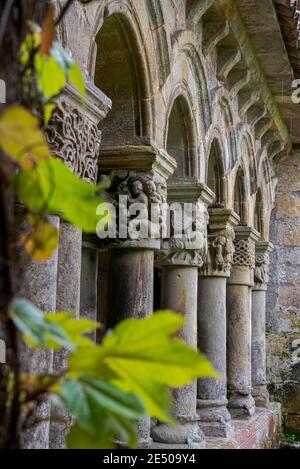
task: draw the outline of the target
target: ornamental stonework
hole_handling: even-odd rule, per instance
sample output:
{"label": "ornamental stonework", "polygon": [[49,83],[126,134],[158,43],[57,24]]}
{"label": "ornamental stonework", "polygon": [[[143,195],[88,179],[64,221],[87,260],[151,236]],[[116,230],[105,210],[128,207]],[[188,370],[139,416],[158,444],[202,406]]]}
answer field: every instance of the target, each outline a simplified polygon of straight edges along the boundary
{"label": "ornamental stonework", "polygon": [[93,122],[75,107],[70,104],[67,101],[63,100],[58,103],[57,107],[52,116],[50,124],[46,130],[46,137],[49,144],[54,155],[62,159],[65,163],[76,175],[89,182],[96,183],[97,179],[97,167],[98,156],[101,140],[101,133],[96,124]]}
{"label": "ornamental stonework", "polygon": [[269,266],[270,260],[268,251],[264,253],[256,253],[255,259],[254,280],[254,288],[257,288],[266,287],[269,281]]}
{"label": "ornamental stonework", "polygon": [[238,265],[252,268],[253,270],[255,267],[255,244],[254,242],[250,240],[240,239],[241,240],[236,240],[234,243],[235,251],[233,255],[233,265]]}
{"label": "ornamental stonework", "polygon": [[230,225],[223,230],[216,233],[210,234],[208,237],[208,243],[209,247],[205,261],[205,262],[201,271],[201,275],[220,276],[229,276],[233,259],[235,249],[234,244],[235,235],[234,230]]}

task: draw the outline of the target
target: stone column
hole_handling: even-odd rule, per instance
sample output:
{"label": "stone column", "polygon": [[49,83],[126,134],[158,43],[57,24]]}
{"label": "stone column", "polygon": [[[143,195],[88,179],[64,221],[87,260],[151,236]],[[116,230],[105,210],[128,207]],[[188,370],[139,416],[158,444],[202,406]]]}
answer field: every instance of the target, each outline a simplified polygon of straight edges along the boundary
{"label": "stone column", "polygon": [[[60,232],[58,254],[57,281],[56,294],[56,312],[67,311],[73,312],[74,317],[79,317],[80,285],[81,261],[81,254],[82,234],[81,230],[62,220],[60,226]],[[50,424],[49,445],[50,449],[55,449],[64,448],[65,444],[65,437],[69,428],[53,421]],[[66,367],[67,357],[67,350],[59,350],[53,352],[53,373],[61,372]],[[67,413],[59,407],[51,404],[51,418],[63,417],[67,423],[69,419]]]}
{"label": "stone column", "polygon": [[[44,312],[56,312],[56,301],[58,252],[56,249],[51,258],[47,261],[40,262],[34,261],[24,250],[21,254],[20,262],[22,263],[22,295],[25,297]],[[30,373],[43,374],[51,373],[53,366],[53,355],[52,351],[46,350],[40,350],[36,351],[24,346],[22,357],[22,366],[25,371]],[[49,434],[50,424],[48,420],[28,430],[22,436],[22,447],[28,449],[49,449]],[[39,407],[35,415],[38,418],[50,418],[50,401],[43,401]],[[47,221],[59,230],[59,217],[50,215]],[[20,217],[23,218],[22,211]]]}
{"label": "stone column", "polygon": [[[79,177],[91,183],[97,183],[98,161],[98,153],[100,145],[101,133],[98,126],[100,121],[105,117],[111,106],[110,100],[91,83],[86,82],[86,97],[84,102],[78,93],[71,85],[67,86],[64,92],[58,99],[57,106],[53,114],[49,125],[46,130],[46,136],[53,154],[64,161],[71,171]],[[79,318],[81,261],[82,237],[81,230],[62,220],[60,231],[59,250],[58,257],[56,311],[72,311]],[[50,448],[63,448],[67,428],[52,422],[50,426]],[[60,371],[66,364],[66,351],[54,352],[53,365],[54,372]],[[66,413],[52,405],[51,416],[61,416],[67,419]]]}
{"label": "stone column", "polygon": [[264,241],[258,241],[256,244],[256,263],[254,273],[254,285],[252,289],[252,389],[252,394],[255,400],[256,406],[267,406],[269,402],[269,395],[266,383],[266,340],[265,336],[266,330],[266,296],[267,286],[269,279],[269,254],[273,248],[271,243]]}
{"label": "stone column", "polygon": [[[82,247],[81,270],[81,277],[80,308],[80,317],[84,317],[91,320],[96,321],[98,320],[97,315],[97,310],[98,294],[97,290],[98,280],[98,251],[94,243],[84,240]],[[88,336],[96,342],[96,331],[91,332]]]}
{"label": "stone column", "polygon": [[[160,249],[161,241],[161,216],[154,222],[151,217],[151,208],[154,204],[158,211],[166,200],[167,190],[166,180],[175,168],[175,161],[165,153],[153,147],[106,148],[101,151],[99,161],[100,170],[103,174],[109,173],[112,181],[110,187],[106,192],[107,200],[112,202],[116,208],[117,231],[115,239],[98,239],[99,249],[110,249],[110,258],[108,272],[108,294],[106,326],[110,329],[123,319],[132,318],[145,318],[153,313],[154,261],[154,251]],[[138,443],[139,447],[149,447],[152,442],[150,435],[150,418],[139,422],[139,434]],[[138,214],[136,210],[143,209]]]}
{"label": "stone column", "polygon": [[233,264],[230,277],[227,282],[227,367],[228,389],[228,407],[233,417],[239,417],[252,416],[255,411],[255,402],[251,394],[251,288],[253,285],[253,276],[255,265],[255,243],[258,239],[259,235],[253,228],[246,226],[240,226],[235,229],[235,250],[233,258]]}
{"label": "stone column", "polygon": [[226,283],[230,273],[234,250],[233,242],[235,237],[233,226],[237,225],[239,220],[234,211],[221,209],[209,209],[209,220],[208,235],[209,247],[207,260],[199,273],[198,314],[198,346],[200,351],[205,354],[222,377],[221,379],[203,378],[198,381],[198,394],[197,409],[200,420],[200,426],[206,436],[228,437],[232,431],[230,414],[227,409],[226,350]]}
{"label": "stone column", "polygon": [[[207,205],[213,200],[213,195],[207,187],[200,184],[182,182],[180,185],[168,186],[170,202],[193,202],[200,210],[197,216],[196,228],[198,237],[194,242],[190,242],[190,234],[185,234],[181,240],[175,237],[163,243],[164,256],[162,260],[162,274],[161,305],[163,309],[170,309],[183,315],[186,320],[179,336],[192,347],[197,349],[197,320],[198,268],[203,265],[203,260],[207,253]],[[205,446],[204,436],[198,425],[198,418],[196,410],[197,400],[197,385],[196,381],[184,387],[173,391],[173,415],[177,422],[174,426],[168,424],[160,423],[153,425],[151,435],[158,446],[176,448],[201,448]]]}

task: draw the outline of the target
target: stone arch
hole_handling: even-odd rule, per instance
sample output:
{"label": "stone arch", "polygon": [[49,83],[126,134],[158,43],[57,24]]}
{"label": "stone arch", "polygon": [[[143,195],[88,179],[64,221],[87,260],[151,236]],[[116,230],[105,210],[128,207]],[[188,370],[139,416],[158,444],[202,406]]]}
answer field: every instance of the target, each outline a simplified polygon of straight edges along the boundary
{"label": "stone arch", "polygon": [[248,205],[248,198],[249,194],[246,175],[245,169],[243,164],[240,164],[238,167],[236,172],[233,192],[234,208],[235,212],[239,215],[240,219],[240,225],[247,225],[249,220]]}
{"label": "stone arch", "polygon": [[183,90],[177,89],[174,97],[169,108],[168,116],[166,125],[165,140],[165,147],[170,155],[176,160],[177,168],[171,178],[171,179],[175,180],[179,178],[197,178],[199,173],[198,167],[197,146],[197,136],[195,128],[194,118],[189,101],[187,93]]}
{"label": "stone arch", "polygon": [[258,188],[255,199],[254,218],[254,227],[260,234],[261,238],[265,237],[264,236],[264,207],[263,194],[261,188]]}
{"label": "stone arch", "polygon": [[233,168],[238,158],[237,147],[236,135],[234,126],[234,122],[232,112],[229,103],[223,95],[220,100],[221,111],[223,116],[224,126],[224,132],[226,136],[228,151],[228,163],[230,168]]}
{"label": "stone arch", "polygon": [[151,136],[151,106],[150,97],[152,93],[150,89],[148,67],[144,52],[142,53],[141,39],[132,17],[126,15],[124,11],[105,9],[102,25],[96,36],[97,51],[94,70],[94,84],[112,100],[112,109],[104,122],[102,136],[102,148],[123,145],[132,145],[150,142]]}
{"label": "stone arch", "polygon": [[226,186],[225,170],[223,153],[223,149],[221,144],[218,138],[214,138],[210,146],[207,167],[207,184],[209,188],[213,191],[215,195],[215,199],[212,205],[215,207],[224,207],[226,204],[227,193]]}
{"label": "stone arch", "polygon": [[186,42],[188,38],[185,38],[185,34],[181,34],[177,41],[178,45],[180,48],[178,52],[179,55],[184,55],[187,59],[192,71],[193,77],[195,81],[195,88],[197,91],[197,99],[200,121],[201,130],[204,135],[207,132],[212,121],[211,114],[211,106],[206,73],[200,57],[195,47],[192,43]]}
{"label": "stone arch", "polygon": [[256,193],[257,187],[257,164],[255,154],[255,149],[254,151],[255,146],[253,140],[248,132],[242,132],[240,139],[240,154],[242,159],[245,163],[245,165],[248,169],[249,173],[249,183],[250,193],[252,194]]}

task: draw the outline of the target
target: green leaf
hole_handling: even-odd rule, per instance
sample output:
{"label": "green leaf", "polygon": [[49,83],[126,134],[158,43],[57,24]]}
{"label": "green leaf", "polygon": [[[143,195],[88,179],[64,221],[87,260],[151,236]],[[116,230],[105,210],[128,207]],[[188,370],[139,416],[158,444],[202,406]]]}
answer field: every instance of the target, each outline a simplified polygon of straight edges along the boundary
{"label": "green leaf", "polygon": [[72,312],[60,312],[55,314],[47,313],[45,314],[45,318],[52,323],[56,324],[64,330],[73,343],[77,345],[77,347],[81,348],[86,347],[90,347],[94,346],[94,342],[87,337],[84,337],[83,334],[89,333],[93,331],[99,327],[99,323],[85,318],[81,318],[77,319],[72,317]]}
{"label": "green leaf", "polygon": [[30,168],[39,161],[51,158],[51,153],[45,139],[43,131],[39,127],[38,119],[31,114],[28,110],[20,106],[11,106],[6,108],[0,118],[0,144],[6,153],[16,160],[20,164],[21,168],[25,170]]}
{"label": "green leaf", "polygon": [[71,429],[66,438],[66,447],[69,449],[111,449],[115,448],[113,441],[113,435],[100,433],[100,432],[95,436],[88,432],[78,425],[74,425]]}
{"label": "green leaf", "polygon": [[39,52],[35,54],[34,61],[35,68],[37,79],[37,84],[39,89],[47,101],[52,98],[59,94],[64,87],[66,83],[66,74],[64,70],[61,66],[55,59],[52,55],[41,55]]}
{"label": "green leaf", "polygon": [[52,158],[38,164],[33,168],[27,171],[22,171],[16,176],[14,181],[16,192],[20,200],[29,208],[36,211],[52,213],[61,212],[66,220],[87,232],[95,233],[97,223],[100,218],[96,213],[97,206],[102,202],[97,193],[103,186],[96,186],[86,182],[74,175],[61,160]]}
{"label": "green leaf", "polygon": [[70,68],[74,66],[74,61],[69,52],[65,50],[62,46],[58,41],[54,41],[53,46],[51,50],[51,55],[65,72],[66,76]]}
{"label": "green leaf", "polygon": [[179,387],[185,385],[199,377],[208,376],[218,376],[206,358],[190,347],[183,341],[173,336],[183,324],[183,317],[169,311],[160,311],[145,319],[131,319],[121,322],[111,333],[106,335],[101,346],[94,348],[89,357],[75,353],[69,360],[70,373],[79,373],[79,371],[96,376],[105,376],[116,385],[124,390],[136,393],[143,401],[149,415],[171,423],[170,406],[170,395],[167,387]]}
{"label": "green leaf", "polygon": [[52,116],[53,112],[56,107],[56,104],[52,103],[51,103],[44,105],[44,125],[47,126]]}
{"label": "green leaf", "polygon": [[136,436],[136,425],[135,423],[137,418],[145,417],[145,410],[139,398],[135,395],[131,393],[125,393],[111,384],[86,376],[82,376],[77,380],[66,379],[62,384],[60,394],[67,408],[76,421],[75,436],[79,426],[84,432],[88,432],[97,442],[97,438],[102,438],[101,434],[106,435],[112,439],[118,438],[131,445],[135,444]]}
{"label": "green leaf", "polygon": [[74,64],[69,70],[69,79],[82,96],[86,95],[85,94],[85,84],[83,76],[81,70],[77,64],[78,63],[74,63]]}
{"label": "green leaf", "polygon": [[26,35],[22,43],[20,48],[19,55],[20,60],[23,65],[27,65],[30,59],[32,54],[36,51],[37,51],[40,46],[41,42],[41,34],[40,30],[33,30],[33,32]]}
{"label": "green leaf", "polygon": [[33,347],[50,348],[49,343],[53,344],[53,348],[60,348],[64,347],[73,351],[75,347],[65,332],[62,328],[46,319],[43,313],[26,299],[16,299],[10,304],[9,314],[16,327],[23,335],[26,342]]}

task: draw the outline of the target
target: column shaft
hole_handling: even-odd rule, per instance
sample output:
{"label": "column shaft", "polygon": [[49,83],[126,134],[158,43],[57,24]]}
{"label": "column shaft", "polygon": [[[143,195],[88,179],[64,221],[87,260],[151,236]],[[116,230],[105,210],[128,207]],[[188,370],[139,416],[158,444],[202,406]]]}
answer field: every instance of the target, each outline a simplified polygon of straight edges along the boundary
{"label": "column shaft", "polygon": [[254,414],[255,408],[254,401],[251,395],[251,313],[250,290],[249,285],[241,285],[229,284],[227,288],[227,376],[228,382],[229,404],[230,411],[233,416],[250,416]]}
{"label": "column shaft", "polygon": [[[57,284],[56,303],[56,312],[69,311],[73,312],[75,317],[79,318],[80,286],[81,258],[82,234],[81,230],[62,220],[60,224],[60,235],[58,253]],[[69,427],[53,422],[50,423],[49,442],[50,449],[57,449],[64,448],[65,444],[65,438]],[[66,350],[59,350],[54,352],[53,357],[53,371],[57,373],[66,367],[67,354]],[[68,414],[63,410],[53,404],[51,406],[51,417],[59,417],[64,418],[70,424]]]}
{"label": "column shaft", "polygon": [[[98,253],[97,249],[90,247],[84,246],[82,250],[81,281],[80,304],[80,316],[97,322],[97,300],[98,294],[97,290],[98,270]],[[94,331],[89,335],[92,340],[96,341],[96,331]]]}
{"label": "column shaft", "polygon": [[[179,336],[188,343],[192,348],[197,348],[197,294],[198,268],[195,266],[177,266],[164,266],[162,272],[162,308],[170,309],[183,315],[185,319],[185,323]],[[152,429],[152,436],[154,441],[173,447],[176,445],[186,445],[196,447],[203,447],[203,435],[198,426],[196,410],[197,386],[196,381],[180,389],[173,390],[173,414],[178,423],[173,426],[166,424],[157,424]]]}
{"label": "column shaft", "polygon": [[265,328],[266,292],[265,290],[253,290],[252,293],[252,383],[253,391],[252,393],[257,406],[263,406],[268,405],[269,397],[266,385],[266,351]]}
{"label": "column shaft", "polygon": [[206,435],[211,436],[227,437],[231,432],[230,415],[226,408],[227,402],[226,369],[226,277],[205,277],[199,276],[198,308],[198,345],[200,352],[204,353],[217,371],[221,374],[221,379],[205,378],[198,380],[198,399],[197,403],[201,429]]}
{"label": "column shaft", "polygon": [[[107,327],[112,328],[123,319],[132,318],[143,318],[149,316],[153,311],[153,286],[154,256],[153,250],[147,249],[130,249],[122,248],[120,249],[111,249],[111,253],[108,277],[108,308]],[[150,444],[150,418],[139,422],[139,446],[146,446]]]}
{"label": "column shaft", "polygon": [[[22,264],[22,294],[36,306],[44,312],[56,312],[56,306],[57,269],[58,257],[57,249],[50,259],[44,262],[37,262],[32,260],[27,253],[22,252],[20,261]],[[44,374],[51,373],[53,365],[53,352],[45,350],[34,351],[24,345],[22,356],[22,365],[23,369],[30,373]],[[22,436],[22,447],[28,449],[49,449],[49,432],[50,426],[49,422],[44,422],[27,431]],[[37,410],[35,417],[40,418],[45,418],[50,417],[50,401],[44,401]],[[49,216],[47,221],[58,229],[59,227],[59,217],[55,216]]]}

